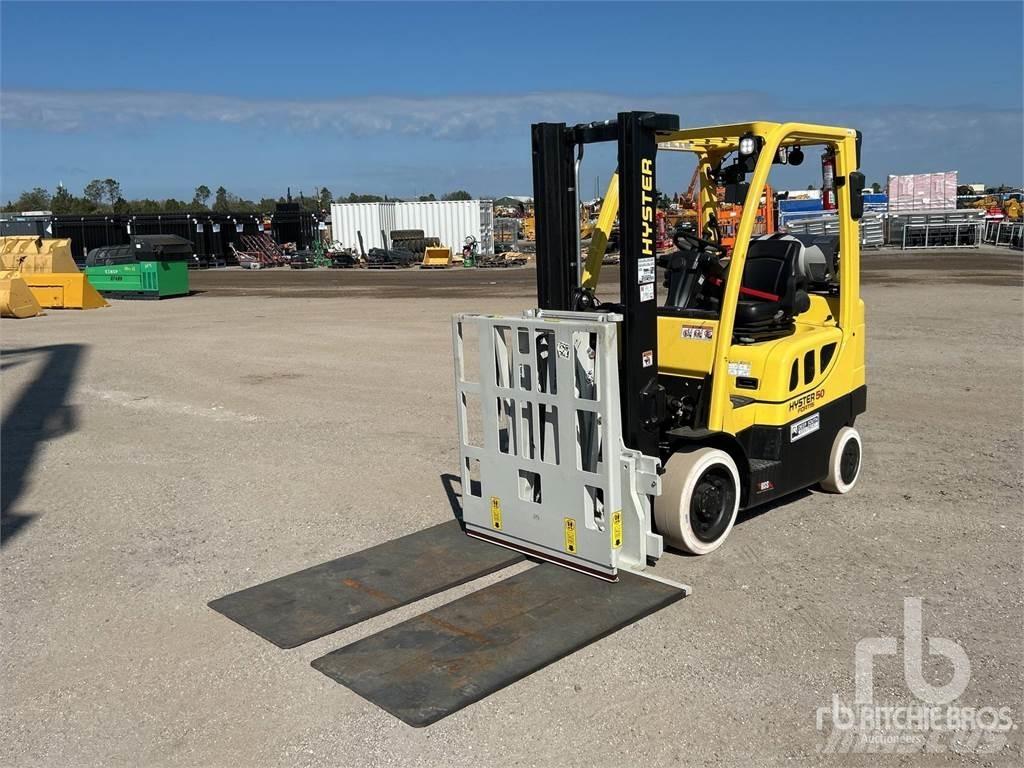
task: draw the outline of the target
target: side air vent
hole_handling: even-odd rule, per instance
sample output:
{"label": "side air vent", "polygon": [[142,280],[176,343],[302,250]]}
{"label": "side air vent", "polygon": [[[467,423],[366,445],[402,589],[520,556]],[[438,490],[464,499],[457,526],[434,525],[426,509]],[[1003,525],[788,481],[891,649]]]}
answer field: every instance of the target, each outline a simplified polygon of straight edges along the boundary
{"label": "side air vent", "polygon": [[828,366],[834,356],[837,347],[837,343],[833,342],[822,347],[820,353],[820,369],[825,370]]}
{"label": "side air vent", "polygon": [[805,385],[809,385],[814,379],[816,374],[815,361],[815,350],[811,350],[804,354],[803,367],[804,365],[804,373],[803,380]]}

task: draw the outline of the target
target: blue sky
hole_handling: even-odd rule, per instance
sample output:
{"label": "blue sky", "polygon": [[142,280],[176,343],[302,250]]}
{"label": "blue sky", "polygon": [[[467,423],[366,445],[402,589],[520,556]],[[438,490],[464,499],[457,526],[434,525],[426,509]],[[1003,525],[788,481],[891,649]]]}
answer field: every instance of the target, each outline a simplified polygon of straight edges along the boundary
{"label": "blue sky", "polygon": [[[573,122],[608,118],[621,109],[655,109],[678,113],[684,126],[757,118],[805,120],[858,127],[865,135],[863,167],[870,183],[893,173],[959,170],[962,182],[1022,183],[1022,90],[1022,3],[597,3],[315,4],[234,3],[1,3],[0,8],[0,196],[5,200],[32,186],[64,184],[77,193],[92,177],[117,178],[127,197],[189,197],[201,182],[251,198],[327,186],[337,195],[354,191],[405,196],[463,188],[478,196],[531,193],[529,123],[541,120]],[[615,164],[610,151],[587,151],[581,187],[588,196]],[[690,170],[680,156],[659,165],[659,187],[670,192],[686,187]],[[815,162],[775,179],[778,187],[821,183]]]}

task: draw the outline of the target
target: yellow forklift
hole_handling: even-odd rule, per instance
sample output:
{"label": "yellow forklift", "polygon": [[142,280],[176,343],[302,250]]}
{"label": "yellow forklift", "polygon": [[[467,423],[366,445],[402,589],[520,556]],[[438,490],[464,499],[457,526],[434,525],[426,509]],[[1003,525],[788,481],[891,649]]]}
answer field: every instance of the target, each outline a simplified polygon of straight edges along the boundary
{"label": "yellow forklift", "polygon": [[[282,648],[292,648],[529,559],[544,561],[312,660],[313,667],[412,726],[427,726],[685,597],[690,588],[651,573],[666,543],[700,555],[716,549],[728,535],[739,511],[815,484],[841,494],[853,488],[860,474],[861,443],[853,422],[865,410],[864,311],[860,297],[858,228],[864,178],[858,171],[860,139],[854,130],[802,124],[751,123],[681,131],[675,115],[626,111],[610,121],[572,126],[544,123],[532,127],[539,305],[518,315],[457,314],[452,322],[461,473],[461,494],[445,484],[457,518],[219,598],[210,607]],[[813,144],[834,155],[840,229],[838,237],[799,238],[780,233],[752,239],[753,218],[773,163],[796,163]],[[655,163],[658,150],[695,152],[701,180],[699,234],[682,231],[672,253],[656,254]],[[612,180],[587,258],[581,258],[577,174],[586,144],[617,142],[619,174]],[[597,291],[603,245],[618,215],[621,261],[617,300],[602,300]],[[716,187],[744,207],[735,246],[728,255],[715,236]]]}
{"label": "yellow forklift", "polygon": [[[665,543],[694,554],[707,554],[722,545],[740,511],[814,485],[841,494],[853,489],[861,470],[861,439],[853,423],[866,406],[864,308],[859,289],[859,234],[864,176],[859,172],[860,134],[855,130],[810,124],[757,122],[681,130],[675,115],[628,112],[611,121],[573,126],[546,123],[532,126],[539,307],[518,318],[457,315],[454,332],[464,488],[476,488],[463,502],[467,534],[613,581],[621,567],[638,572],[661,555]],[[801,163],[805,149],[822,146],[836,170],[839,235],[795,236],[782,233],[753,237],[754,219],[773,164]],[[700,182],[698,232],[679,231],[672,254],[655,253],[656,160],[659,150],[694,153]],[[619,170],[612,178],[586,259],[580,259],[576,190],[579,164],[586,144],[617,141]],[[620,223],[621,261],[617,301],[600,301],[597,290],[605,241],[617,216]],[[731,252],[721,245],[715,221],[718,188],[744,211]],[[465,326],[477,326],[479,367],[464,361]],[[478,416],[484,426],[482,445],[471,440],[467,426]],[[470,400],[480,401],[482,414],[470,413]]]}

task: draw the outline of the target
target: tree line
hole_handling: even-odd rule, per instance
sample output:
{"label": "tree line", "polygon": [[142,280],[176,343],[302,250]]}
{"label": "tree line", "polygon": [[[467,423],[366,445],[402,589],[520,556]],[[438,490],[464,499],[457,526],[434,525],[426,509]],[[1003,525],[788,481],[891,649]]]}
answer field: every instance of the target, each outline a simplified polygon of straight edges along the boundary
{"label": "tree line", "polygon": [[[169,198],[159,200],[148,198],[126,199],[117,179],[93,179],[84,188],[81,195],[75,195],[60,184],[52,194],[43,186],[22,192],[16,200],[8,200],[2,208],[2,212],[50,211],[56,214],[84,215],[106,213],[171,213],[208,210],[214,212],[272,213],[277,204],[289,202],[298,203],[302,209],[314,212],[327,212],[332,202],[371,202],[398,201],[397,197],[353,193],[336,198],[327,187],[320,187],[312,198],[301,194],[297,197],[263,197],[256,201],[243,198],[230,192],[222,185],[215,190],[203,184],[196,186],[192,200]],[[464,189],[442,195],[441,200],[468,200],[473,198]],[[418,201],[433,201],[439,199],[433,194],[418,196]]]}

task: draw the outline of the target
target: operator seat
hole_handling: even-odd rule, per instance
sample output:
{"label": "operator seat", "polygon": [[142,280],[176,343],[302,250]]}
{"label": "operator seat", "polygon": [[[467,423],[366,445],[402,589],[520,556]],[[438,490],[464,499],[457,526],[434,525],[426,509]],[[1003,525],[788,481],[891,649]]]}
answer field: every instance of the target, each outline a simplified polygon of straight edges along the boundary
{"label": "operator seat", "polygon": [[811,308],[806,277],[800,270],[801,256],[805,245],[798,239],[782,232],[753,239],[749,244],[734,325],[736,334],[760,340],[788,335],[794,331],[793,317]]}
{"label": "operator seat", "polygon": [[673,240],[678,250],[658,257],[658,265],[665,270],[663,285],[668,289],[662,314],[680,317],[718,319],[718,313],[720,286],[726,272],[720,261],[718,254],[702,246],[694,247],[688,243],[678,226]]}

